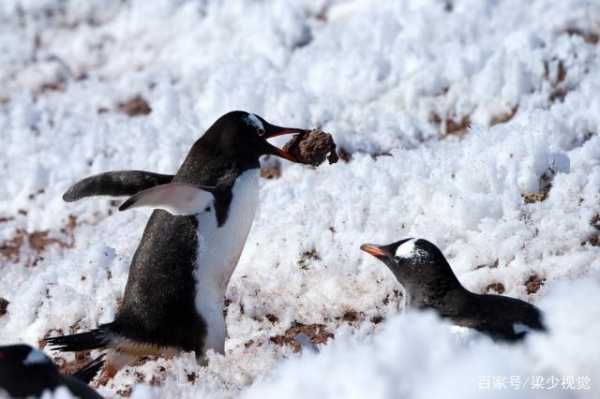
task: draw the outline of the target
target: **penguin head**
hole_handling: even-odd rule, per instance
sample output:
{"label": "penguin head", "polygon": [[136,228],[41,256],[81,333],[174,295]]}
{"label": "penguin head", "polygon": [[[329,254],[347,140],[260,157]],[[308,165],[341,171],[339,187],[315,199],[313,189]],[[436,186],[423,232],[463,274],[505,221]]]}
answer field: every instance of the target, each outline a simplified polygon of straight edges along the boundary
{"label": "penguin head", "polygon": [[434,288],[441,285],[446,286],[445,282],[459,283],[441,251],[432,243],[423,239],[408,238],[386,245],[364,244],[360,248],[386,264],[399,281],[411,294],[422,293],[424,290]]}
{"label": "penguin head", "polygon": [[199,142],[214,154],[257,164],[260,156],[265,155],[274,155],[295,162],[299,162],[292,154],[269,143],[267,139],[282,135],[302,133],[308,130],[282,127],[271,124],[258,115],[242,111],[232,111],[220,117],[206,132]]}
{"label": "penguin head", "polygon": [[0,346],[0,392],[6,391],[12,397],[41,397],[44,392],[48,390],[54,390],[62,381],[57,367],[44,353],[27,345],[18,344],[20,345]]}
{"label": "penguin head", "polygon": [[42,352],[28,345],[20,344],[15,345],[0,346],[0,365],[6,366],[21,367],[26,369],[33,368],[40,369],[38,368],[53,369],[56,367],[49,358]]}

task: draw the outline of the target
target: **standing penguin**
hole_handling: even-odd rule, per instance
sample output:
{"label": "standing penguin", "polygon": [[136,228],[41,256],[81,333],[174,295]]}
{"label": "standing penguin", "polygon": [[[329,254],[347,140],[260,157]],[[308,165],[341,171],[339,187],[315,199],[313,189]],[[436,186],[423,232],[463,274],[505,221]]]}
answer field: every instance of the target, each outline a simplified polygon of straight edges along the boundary
{"label": "standing penguin", "polygon": [[61,374],[54,363],[42,352],[24,344],[16,344],[18,345],[0,346],[0,392],[5,391],[12,397],[41,397],[46,392],[52,392],[61,387],[66,388],[71,394],[84,399],[101,399],[100,395],[87,385],[100,366],[100,362],[92,362],[79,373],[71,376]]}
{"label": "standing penguin", "polygon": [[49,344],[60,351],[77,351],[107,348],[105,375],[111,376],[121,367],[140,357],[150,355],[169,355],[181,350],[194,351],[201,362],[205,363],[204,354],[208,348],[223,354],[226,331],[223,309],[226,287],[240,257],[256,211],[258,200],[260,155],[274,155],[296,162],[291,154],[268,143],[267,139],[280,135],[307,132],[301,129],[278,127],[251,113],[236,111],[221,116],[192,147],[175,176],[136,171],[110,172],[84,179],[70,188],[63,197],[67,202],[93,195],[134,195],[121,204],[120,210],[144,206],[158,209],[152,213],[140,243],[133,257],[122,303],[114,320],[89,332],[46,339]]}
{"label": "standing penguin", "polygon": [[409,238],[387,245],[362,244],[361,249],[385,263],[405,289],[406,301],[407,306],[422,309],[432,309],[442,317],[448,319],[457,325],[474,329],[490,336],[496,340],[512,342],[524,338],[529,330],[545,331],[541,312],[534,306],[521,300],[499,295],[481,295],[473,293],[464,288],[457,278],[440,250],[432,243],[423,239]]}

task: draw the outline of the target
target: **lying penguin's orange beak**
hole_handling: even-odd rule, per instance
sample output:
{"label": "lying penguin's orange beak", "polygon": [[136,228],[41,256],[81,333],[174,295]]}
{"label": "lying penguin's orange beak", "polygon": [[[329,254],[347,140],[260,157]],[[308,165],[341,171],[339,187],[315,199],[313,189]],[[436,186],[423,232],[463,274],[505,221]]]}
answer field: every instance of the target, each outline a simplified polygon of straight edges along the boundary
{"label": "lying penguin's orange beak", "polygon": [[381,247],[374,244],[364,244],[362,245],[361,245],[360,249],[378,258],[382,258],[387,256],[387,254]]}
{"label": "lying penguin's orange beak", "polygon": [[[266,139],[284,135],[306,133],[310,131],[296,128],[288,128],[267,124],[265,127],[265,133],[263,137]],[[287,151],[274,146],[269,143],[265,141],[267,148],[267,153],[272,154],[296,163],[300,162],[296,157]]]}

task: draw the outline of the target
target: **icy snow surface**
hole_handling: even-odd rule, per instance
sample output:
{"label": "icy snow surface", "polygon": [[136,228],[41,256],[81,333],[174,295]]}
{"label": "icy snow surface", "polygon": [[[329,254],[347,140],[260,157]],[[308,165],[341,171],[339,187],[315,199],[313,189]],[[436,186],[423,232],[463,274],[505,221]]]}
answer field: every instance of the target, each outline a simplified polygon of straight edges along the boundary
{"label": "icy snow surface", "polygon": [[[226,356],[209,354],[210,366],[199,368],[192,354],[154,360],[123,370],[99,392],[106,396],[232,398],[351,398],[600,397],[600,358],[600,208],[600,2],[579,0],[230,1],[2,0],[0,6],[0,296],[10,303],[0,319],[0,343],[36,342],[48,333],[82,331],[112,320],[124,288],[129,265],[150,211],[115,212],[117,203],[99,197],[67,204],[60,198],[68,186],[84,176],[109,170],[138,169],[174,173],[190,146],[219,115],[242,108],[278,125],[310,128],[318,126],[332,134],[351,160],[314,168],[282,162],[281,178],[261,181],[261,205],[228,293]],[[359,244],[391,242],[406,237],[424,237],[440,246],[463,284],[477,293],[492,290],[535,303],[544,310],[551,334],[531,336],[524,345],[508,347],[471,334],[458,334],[431,314],[402,313],[401,288],[381,263],[360,251]],[[147,100],[152,112],[131,118],[118,107],[138,95]],[[281,337],[295,323],[323,325],[302,331],[314,341]],[[545,391],[535,391],[533,384],[541,375]],[[73,355],[54,355],[58,362],[73,360]]]}

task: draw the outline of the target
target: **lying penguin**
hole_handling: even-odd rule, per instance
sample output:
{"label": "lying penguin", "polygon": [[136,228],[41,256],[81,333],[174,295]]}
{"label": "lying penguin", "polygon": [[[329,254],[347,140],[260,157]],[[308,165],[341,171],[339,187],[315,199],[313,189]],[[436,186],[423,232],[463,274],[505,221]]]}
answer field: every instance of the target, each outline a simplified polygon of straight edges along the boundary
{"label": "lying penguin", "polygon": [[0,346],[0,392],[5,391],[12,397],[18,398],[25,397],[40,397],[46,392],[53,392],[60,387],[64,387],[74,396],[85,399],[97,399],[102,397],[87,385],[101,366],[101,361],[96,361],[91,363],[74,375],[62,375],[52,361],[42,352],[24,344],[17,345]]}
{"label": "lying penguin", "polygon": [[63,196],[67,202],[94,195],[133,195],[121,205],[120,210],[138,207],[155,208],[146,227],[141,241],[133,257],[122,303],[114,320],[89,332],[46,339],[51,346],[62,351],[107,350],[105,376],[110,378],[121,367],[141,357],[152,355],[171,355],[179,351],[194,351],[200,362],[205,363],[205,352],[210,349],[223,354],[226,331],[223,309],[226,288],[241,254],[257,208],[259,183],[259,158],[263,155],[273,155],[297,162],[293,155],[268,143],[267,139],[280,135],[306,133],[306,130],[272,125],[257,115],[241,111],[234,111],[221,116],[192,147],[175,176],[138,171],[109,172],[87,178],[75,184]]}
{"label": "lying penguin", "polygon": [[523,339],[530,330],[545,331],[540,310],[527,302],[504,296],[472,293],[462,286],[440,250],[432,243],[423,239],[409,238],[387,245],[362,244],[361,249],[385,263],[405,289],[406,306],[422,309],[432,309],[442,317],[460,326],[474,329],[491,337],[495,340],[513,342]]}

